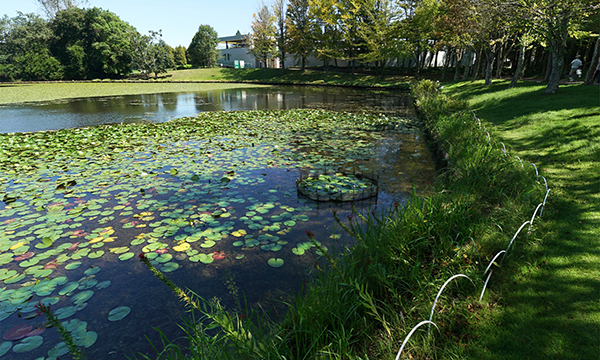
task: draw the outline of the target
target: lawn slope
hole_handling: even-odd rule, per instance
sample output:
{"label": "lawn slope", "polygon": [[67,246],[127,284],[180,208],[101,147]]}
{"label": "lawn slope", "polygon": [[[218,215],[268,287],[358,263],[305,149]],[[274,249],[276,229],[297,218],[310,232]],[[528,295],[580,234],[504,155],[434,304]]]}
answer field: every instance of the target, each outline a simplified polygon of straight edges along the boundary
{"label": "lawn slope", "polygon": [[512,268],[504,269],[502,283],[493,284],[498,306],[481,321],[478,328],[479,341],[471,345],[472,359],[597,359],[600,353],[600,108],[600,89],[594,86],[570,85],[562,87],[557,94],[544,94],[544,84],[525,83],[514,89],[508,89],[508,82],[500,82],[486,88],[481,82],[447,85],[444,91],[466,100],[480,118],[490,126],[506,145],[510,156],[519,156],[534,172],[531,162],[535,163],[541,175],[545,177],[551,190],[546,209],[534,242],[525,245],[522,258],[510,262]]}

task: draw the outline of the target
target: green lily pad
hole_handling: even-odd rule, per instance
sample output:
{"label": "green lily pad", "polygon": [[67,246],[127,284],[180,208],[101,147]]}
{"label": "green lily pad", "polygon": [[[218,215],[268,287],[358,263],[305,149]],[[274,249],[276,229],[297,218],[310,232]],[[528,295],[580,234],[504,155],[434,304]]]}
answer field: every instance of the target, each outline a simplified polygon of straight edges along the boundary
{"label": "green lily pad", "polygon": [[162,266],[160,270],[163,272],[171,272],[179,268],[179,264],[175,262],[168,262]]}
{"label": "green lily pad", "polygon": [[12,342],[10,341],[6,341],[1,344],[0,345],[0,357],[6,354],[12,347]]}
{"label": "green lily pad", "polygon": [[65,319],[71,316],[76,313],[77,309],[73,306],[67,306],[69,307],[64,307],[59,309],[55,311],[54,315],[60,320]]}
{"label": "green lily pad", "polygon": [[35,349],[42,345],[43,341],[42,337],[38,335],[35,336],[27,337],[13,347],[13,352],[18,353],[22,353],[30,351]]}
{"label": "green lily pad", "polygon": [[277,268],[281,267],[284,263],[284,260],[280,258],[270,258],[268,261],[268,265],[269,265],[272,267]]}
{"label": "green lily pad", "polygon": [[215,241],[210,240],[206,240],[205,242],[200,245],[203,248],[210,248],[214,246],[216,244]]}
{"label": "green lily pad", "polygon": [[86,347],[84,348],[88,348],[91,346],[96,342],[98,337],[97,333],[92,331],[88,331],[84,337],[76,341],[76,345]]}
{"label": "green lily pad", "polygon": [[74,304],[78,305],[85,302],[89,299],[94,295],[94,291],[90,290],[86,290],[73,296],[71,300]]}
{"label": "green lily pad", "polygon": [[80,284],[76,281],[74,281],[68,284],[59,291],[59,295],[63,295],[68,294],[72,292],[78,288]]}
{"label": "green lily pad", "polygon": [[135,254],[131,252],[127,252],[119,256],[119,258],[122,262],[123,261],[130,259],[135,256]]}
{"label": "green lily pad", "polygon": [[83,263],[79,262],[74,262],[65,266],[65,269],[68,270],[73,270],[79,268],[79,266]]}
{"label": "green lily pad", "polygon": [[294,254],[300,256],[305,254],[305,250],[303,248],[297,247],[299,248],[293,248],[292,251]]}
{"label": "green lily pad", "polygon": [[124,318],[125,317],[129,314],[131,310],[129,307],[125,306],[120,306],[110,311],[108,318],[109,321],[118,321]]}
{"label": "green lily pad", "polygon": [[86,275],[89,276],[96,274],[101,271],[101,268],[97,266],[93,267],[92,267],[84,271],[85,276]]}
{"label": "green lily pad", "polygon": [[99,282],[96,286],[97,289],[103,289],[109,286],[110,286],[111,282],[110,280],[104,280],[106,281]]}
{"label": "green lily pad", "polygon": [[69,350],[65,342],[61,342],[48,351],[48,355],[50,359],[54,358],[56,359],[60,357],[69,353]]}
{"label": "green lily pad", "polygon": [[89,253],[88,258],[92,259],[96,259],[99,258],[104,255],[105,252],[102,250],[98,250],[100,251],[97,251]]}

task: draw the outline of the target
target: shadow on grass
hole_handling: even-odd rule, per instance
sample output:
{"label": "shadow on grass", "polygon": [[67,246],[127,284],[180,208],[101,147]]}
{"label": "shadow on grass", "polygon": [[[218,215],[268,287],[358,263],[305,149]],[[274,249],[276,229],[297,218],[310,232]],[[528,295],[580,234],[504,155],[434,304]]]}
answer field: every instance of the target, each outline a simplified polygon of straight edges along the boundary
{"label": "shadow on grass", "polygon": [[527,251],[514,254],[506,260],[510,267],[504,271],[498,293],[503,294],[498,301],[504,309],[499,316],[492,316],[493,320],[478,330],[487,337],[473,351],[475,359],[591,359],[598,356],[600,345],[598,341],[599,329],[597,320],[600,285],[597,278],[597,265],[593,259],[600,256],[598,245],[585,240],[587,231],[600,228],[600,221],[596,220],[584,222],[580,206],[566,198],[553,199],[545,218],[556,218],[552,228],[541,227],[536,233],[541,235],[542,239],[531,239]]}
{"label": "shadow on grass", "polygon": [[498,298],[493,299],[503,310],[490,312],[489,319],[479,324],[480,340],[471,349],[472,359],[596,359],[600,353],[600,274],[597,267],[600,262],[600,200],[600,112],[598,108],[598,89],[579,85],[561,86],[559,93],[546,95],[542,84],[524,83],[524,89],[509,90],[503,85],[487,88],[477,84],[459,86],[457,90],[465,98],[471,99],[478,116],[494,125],[498,133],[509,148],[509,155],[519,155],[525,163],[533,162],[547,179],[551,192],[541,221],[535,224],[536,230],[527,240],[516,244],[515,252],[506,259],[502,275],[490,286]]}

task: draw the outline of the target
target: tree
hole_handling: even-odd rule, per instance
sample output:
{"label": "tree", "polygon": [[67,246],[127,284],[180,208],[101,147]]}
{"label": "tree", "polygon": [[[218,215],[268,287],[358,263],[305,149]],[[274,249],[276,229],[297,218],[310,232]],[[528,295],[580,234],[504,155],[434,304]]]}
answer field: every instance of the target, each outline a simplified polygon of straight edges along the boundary
{"label": "tree", "polygon": [[178,68],[183,68],[188,64],[186,54],[186,48],[183,46],[179,45],[173,49],[172,53],[175,64]]}
{"label": "tree", "polygon": [[385,67],[388,60],[398,57],[403,52],[405,42],[400,40],[400,9],[394,0],[367,0],[363,2],[363,10],[366,15],[361,23],[359,24],[358,33],[367,47],[367,51],[360,56],[362,61],[379,63],[381,70],[381,77],[385,77]]}
{"label": "tree", "polygon": [[41,5],[42,9],[48,17],[50,19],[54,19],[59,12],[63,10],[69,9],[75,7],[79,7],[87,3],[87,0],[38,0],[39,4]]}
{"label": "tree", "polygon": [[27,14],[20,13],[12,19],[5,16],[0,23],[0,78],[8,80],[54,80],[62,78],[62,68],[59,61],[53,57],[48,48],[49,43],[52,37],[52,32],[47,21],[34,14]]}
{"label": "tree", "polygon": [[218,39],[218,34],[210,25],[201,25],[192,40],[187,50],[187,57],[190,63],[194,66],[208,68],[216,66],[219,53],[217,49]]}
{"label": "tree", "polygon": [[168,69],[174,66],[173,56],[167,44],[162,39],[162,33],[150,30],[148,35],[142,35],[136,32],[132,34],[130,41],[131,45],[133,66],[144,74],[146,79],[148,78],[150,73],[154,73],[156,79],[160,73],[166,73]]}
{"label": "tree", "polygon": [[251,24],[251,28],[252,30],[249,36],[250,53],[254,55],[256,59],[264,63],[266,69],[268,66],[268,62],[274,55],[277,51],[275,37],[276,30],[273,24],[274,18],[268,7],[263,4],[257,13],[253,14],[253,20]]}
{"label": "tree", "polygon": [[273,7],[273,12],[275,20],[276,25],[277,41],[277,57],[280,61],[282,70],[282,73],[285,73],[285,60],[287,51],[287,47],[288,29],[286,25],[286,4],[287,0],[275,0]]}
{"label": "tree", "polygon": [[294,54],[294,58],[300,63],[302,72],[305,72],[307,58],[313,52],[315,39],[313,35],[316,30],[315,22],[311,19],[309,11],[309,0],[290,0],[287,10],[286,22],[288,39],[287,45],[290,53]]}
{"label": "tree", "polygon": [[600,4],[595,0],[521,0],[520,5],[521,11],[531,18],[534,28],[543,39],[551,54],[551,69],[545,93],[549,94],[557,91],[559,86],[559,82],[562,77],[565,63],[565,49],[570,32],[575,30],[576,26],[586,19],[596,14],[600,8]]}

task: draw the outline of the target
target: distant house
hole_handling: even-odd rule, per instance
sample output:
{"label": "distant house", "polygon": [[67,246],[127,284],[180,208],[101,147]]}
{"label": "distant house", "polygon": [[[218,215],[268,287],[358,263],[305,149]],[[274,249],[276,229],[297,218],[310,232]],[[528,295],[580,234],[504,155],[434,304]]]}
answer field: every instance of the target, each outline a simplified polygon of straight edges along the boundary
{"label": "distant house", "polygon": [[[249,52],[248,41],[249,34],[243,34],[219,38],[219,44],[220,56],[217,63],[222,67],[239,68],[261,68],[265,65]],[[280,68],[279,59],[273,58],[268,61],[267,67],[272,68]],[[287,63],[285,67],[289,66]]]}

